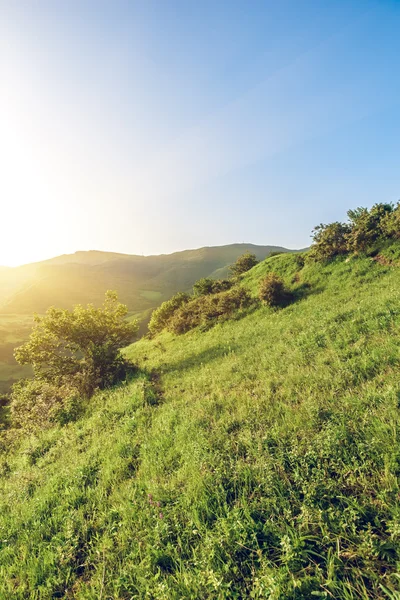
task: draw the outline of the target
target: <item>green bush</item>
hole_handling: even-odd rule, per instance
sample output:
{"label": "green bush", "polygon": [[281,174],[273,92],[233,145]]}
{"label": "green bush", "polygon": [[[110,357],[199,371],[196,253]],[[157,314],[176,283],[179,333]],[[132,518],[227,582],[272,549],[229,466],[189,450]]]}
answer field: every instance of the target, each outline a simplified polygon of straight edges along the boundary
{"label": "green bush", "polygon": [[354,210],[348,210],[348,215],[350,223],[350,229],[346,236],[347,250],[354,252],[363,252],[378,239],[383,238],[387,235],[388,228],[394,209],[393,204],[385,204],[381,203],[375,205],[369,210],[365,208],[361,207]]}
{"label": "green bush", "polygon": [[233,286],[233,282],[230,280],[214,280],[210,278],[202,278],[195,283],[193,287],[193,293],[195,297],[213,294],[228,290]]}
{"label": "green bush", "polygon": [[153,311],[148,327],[151,335],[155,335],[165,329],[169,321],[177,310],[184,304],[190,300],[190,296],[182,291],[176,294],[169,300],[161,304],[161,306]]}
{"label": "green bush", "polygon": [[80,392],[74,381],[64,383],[60,385],[55,385],[47,381],[36,379],[32,379],[19,382],[14,385],[11,398],[11,417],[13,426],[26,431],[31,431],[50,427],[57,423],[64,424],[78,416],[81,404],[79,396]]}
{"label": "green bush", "polygon": [[237,311],[250,305],[252,301],[251,297],[245,289],[240,287],[235,287],[230,290],[211,295],[198,297],[189,302],[184,304],[174,315],[167,325],[167,329],[176,334],[182,334],[194,328],[202,325],[205,326],[223,318],[229,318]]}
{"label": "green bush", "polygon": [[259,292],[259,297],[262,302],[271,307],[283,306],[288,303],[291,297],[291,293],[286,289],[283,280],[279,276],[274,273],[270,273],[261,281]]}
{"label": "green bush", "polygon": [[246,252],[238,258],[236,262],[230,267],[230,271],[232,275],[236,277],[248,271],[255,266],[258,262],[255,254],[248,252]]}
{"label": "green bush", "polygon": [[382,218],[380,224],[381,229],[384,236],[388,238],[396,239],[400,239],[400,203],[398,203],[395,209],[391,212],[387,212]]}
{"label": "green bush", "polygon": [[315,260],[328,260],[340,255],[346,254],[348,250],[347,243],[347,236],[350,232],[350,228],[347,224],[339,222],[335,222],[327,225],[321,224],[314,228],[312,234],[313,242],[309,256]]}

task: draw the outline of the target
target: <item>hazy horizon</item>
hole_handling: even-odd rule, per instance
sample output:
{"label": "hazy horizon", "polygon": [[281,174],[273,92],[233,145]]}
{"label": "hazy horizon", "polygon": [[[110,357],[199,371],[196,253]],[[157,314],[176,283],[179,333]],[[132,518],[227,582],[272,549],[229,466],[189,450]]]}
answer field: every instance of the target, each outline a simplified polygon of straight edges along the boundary
{"label": "hazy horizon", "polygon": [[353,0],[328,3],[324,0],[245,2],[126,2],[39,0],[32,2],[2,0],[0,7],[0,155],[2,170],[0,185],[3,230],[0,239],[0,265],[15,266],[91,248],[129,254],[157,255],[192,248],[231,244],[233,239],[300,249],[309,245],[311,229],[319,223],[342,219],[347,207],[399,200],[400,120],[397,58],[400,52],[400,3],[392,0]]}
{"label": "hazy horizon", "polygon": [[216,248],[228,246],[234,246],[238,245],[252,247],[275,246],[284,248],[287,250],[301,250],[304,248],[286,248],[279,244],[258,243],[248,242],[233,242],[226,244],[219,244],[179,249],[168,252],[164,252],[149,254],[141,254],[118,252],[111,250],[88,249],[86,250],[75,250],[74,252],[64,253],[60,255],[48,256],[41,259],[25,263],[7,265],[5,264],[0,264],[0,268],[15,268],[46,261],[63,256],[71,256],[82,253],[102,253],[117,254],[123,256],[135,256],[148,257],[168,255],[189,251],[194,251],[206,248]]}

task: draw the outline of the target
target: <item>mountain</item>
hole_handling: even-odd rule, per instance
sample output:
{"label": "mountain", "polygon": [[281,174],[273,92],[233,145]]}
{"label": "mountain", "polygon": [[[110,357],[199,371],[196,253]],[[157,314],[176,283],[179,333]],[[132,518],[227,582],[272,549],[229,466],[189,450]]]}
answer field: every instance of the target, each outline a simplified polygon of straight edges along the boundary
{"label": "mountain", "polygon": [[234,244],[220,247],[208,247],[156,256],[142,256],[93,251],[83,252],[62,256],[12,269],[0,270],[0,314],[21,314],[44,313],[51,304],[68,309],[74,304],[91,302],[95,304],[102,303],[106,289],[114,289],[118,291],[121,301],[127,304],[131,312],[140,312],[153,308],[177,291],[190,289],[195,281],[201,277],[226,275],[228,266],[241,254],[247,250],[254,252],[259,260],[263,259],[272,252],[288,252],[285,248],[273,246],[258,246],[250,244]]}
{"label": "mountain", "polygon": [[323,263],[305,262],[297,255],[282,255],[266,259],[245,275],[241,283],[255,299],[261,282],[270,271],[281,276],[296,298],[287,308],[274,309],[258,304],[205,331],[195,330],[179,337],[166,332],[151,340],[141,340],[125,351],[139,369],[130,383],[100,393],[83,406],[83,413],[74,421],[26,437],[9,451],[6,437],[0,459],[0,598],[91,598],[218,599],[249,598],[290,599],[331,598],[352,600],[398,598],[400,460],[399,359],[400,269],[400,243],[395,256],[349,256]]}

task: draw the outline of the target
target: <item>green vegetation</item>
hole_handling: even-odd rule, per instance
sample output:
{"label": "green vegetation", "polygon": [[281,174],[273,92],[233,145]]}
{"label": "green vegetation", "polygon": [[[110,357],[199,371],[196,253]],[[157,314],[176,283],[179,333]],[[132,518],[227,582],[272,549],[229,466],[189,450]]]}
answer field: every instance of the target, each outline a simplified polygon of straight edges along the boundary
{"label": "green vegetation", "polygon": [[335,222],[327,225],[321,224],[313,230],[313,243],[310,256],[317,260],[326,260],[341,255],[347,254],[351,252],[373,254],[376,248],[381,250],[382,244],[392,240],[397,240],[400,236],[400,202],[396,207],[392,204],[377,203],[370,210],[362,207],[347,211],[349,223]]}
{"label": "green vegetation", "polygon": [[[185,300],[172,314],[173,321],[180,311],[221,302],[220,297],[244,293],[252,305],[212,319],[213,327],[197,327],[178,337],[163,327],[161,333],[130,346],[124,354],[139,367],[132,380],[110,390],[99,391],[73,420],[57,421],[53,427],[14,439],[13,429],[3,432],[0,470],[0,598],[157,599],[232,599],[307,600],[315,598],[395,600],[400,597],[400,414],[399,410],[400,278],[400,242],[382,236],[373,242],[372,257],[360,252],[319,261],[305,253],[277,255],[259,263],[240,277],[240,287]],[[291,294],[292,301],[277,309],[259,301],[260,288],[268,282],[276,289]]]}
{"label": "green vegetation", "polygon": [[139,335],[146,334],[151,312],[164,301],[181,290],[189,292],[196,281],[204,277],[219,278],[227,276],[229,265],[245,250],[250,250],[256,255],[258,260],[263,259],[272,251],[288,252],[282,247],[233,244],[226,246],[203,248],[158,256],[140,256],[91,251],[60,256],[43,262],[15,268],[0,269],[0,393],[8,392],[15,381],[30,374],[30,368],[18,366],[13,356],[15,347],[27,340],[32,324],[32,313],[44,314],[50,306],[71,309],[74,305],[91,303],[100,307],[107,289],[115,289],[121,301],[128,306],[130,316],[139,319]]}
{"label": "green vegetation", "polygon": [[119,303],[116,292],[107,291],[103,306],[99,309],[90,304],[85,308],[80,305],[75,306],[73,310],[50,308],[44,317],[36,316],[34,328],[28,341],[14,352],[17,360],[22,365],[31,364],[35,378],[22,381],[13,386],[11,397],[11,411],[12,423],[15,427],[31,430],[59,421],[64,423],[76,416],[79,405],[79,399],[89,399],[96,390],[109,387],[124,379],[131,370],[130,363],[121,355],[120,348],[133,341],[138,328],[137,323],[126,321],[127,307]]}
{"label": "green vegetation", "polygon": [[243,274],[248,271],[256,265],[258,261],[254,253],[246,252],[238,258],[234,264],[230,268],[231,272],[233,276],[237,277]]}
{"label": "green vegetation", "polygon": [[259,297],[262,302],[271,307],[283,306],[289,302],[292,295],[285,287],[284,281],[279,276],[272,272],[267,274],[265,278],[262,280],[259,291]]}

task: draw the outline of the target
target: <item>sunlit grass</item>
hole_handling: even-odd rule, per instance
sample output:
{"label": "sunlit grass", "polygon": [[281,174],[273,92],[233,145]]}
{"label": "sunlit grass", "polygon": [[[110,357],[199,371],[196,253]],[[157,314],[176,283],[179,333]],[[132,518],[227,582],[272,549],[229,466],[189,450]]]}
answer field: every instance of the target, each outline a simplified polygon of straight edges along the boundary
{"label": "sunlit grass", "polygon": [[400,270],[361,257],[325,265],[301,265],[296,256],[276,256],[259,265],[244,277],[243,283],[256,297],[260,280],[267,271],[277,271],[296,294],[296,301],[285,309],[258,308],[204,332],[194,331],[177,338],[168,333],[133,345],[127,352],[141,369],[133,382],[97,396],[79,421],[26,440],[18,451],[3,454],[1,468],[0,545],[0,598],[177,598],[268,598],[272,600],[322,598],[396,598],[400,588],[398,579],[400,522],[399,485],[399,416]]}

